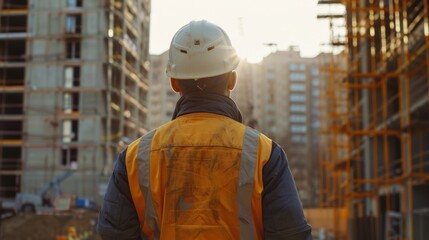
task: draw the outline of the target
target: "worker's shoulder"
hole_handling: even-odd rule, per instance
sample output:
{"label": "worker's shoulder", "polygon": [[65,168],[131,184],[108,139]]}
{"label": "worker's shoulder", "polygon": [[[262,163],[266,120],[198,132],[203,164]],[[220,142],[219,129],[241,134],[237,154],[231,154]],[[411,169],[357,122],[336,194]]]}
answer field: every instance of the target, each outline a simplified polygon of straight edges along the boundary
{"label": "worker's shoulder", "polygon": [[141,136],[136,139],[129,144],[127,145],[127,149],[134,146],[139,145],[140,141],[143,139],[147,139],[152,137],[156,131],[158,129],[154,129],[149,131],[148,132]]}
{"label": "worker's shoulder", "polygon": [[272,144],[275,144],[272,139],[267,136],[263,133],[259,131],[258,130],[248,126],[246,126],[246,129],[254,134],[259,136],[259,139],[261,139],[265,142]]}

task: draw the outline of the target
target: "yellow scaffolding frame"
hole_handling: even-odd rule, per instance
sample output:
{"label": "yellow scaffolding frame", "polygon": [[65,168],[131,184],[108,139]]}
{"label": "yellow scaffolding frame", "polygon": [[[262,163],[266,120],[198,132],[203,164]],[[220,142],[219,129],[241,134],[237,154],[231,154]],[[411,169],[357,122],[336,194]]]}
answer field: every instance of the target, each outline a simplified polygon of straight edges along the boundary
{"label": "yellow scaffolding frame", "polygon": [[[427,122],[417,123],[411,113],[415,111],[416,99],[424,100],[425,96],[415,93],[427,91],[429,97],[429,9],[427,1],[388,0],[368,0],[366,4],[357,0],[344,0],[340,2],[346,7],[346,46],[344,50],[347,66],[344,70],[335,60],[340,55],[332,55],[327,66],[320,66],[325,73],[324,87],[320,102],[326,104],[321,111],[326,113],[321,115],[322,134],[328,140],[327,144],[322,140],[320,160],[321,184],[321,207],[346,208],[349,221],[345,236],[339,229],[334,230],[334,235],[340,239],[413,239],[413,186],[415,182],[423,183],[429,181],[429,154],[424,148],[423,143],[429,127]],[[346,99],[337,96],[341,93],[346,93]],[[389,224],[396,221],[399,225],[393,227]],[[395,152],[395,147],[400,148],[400,153]],[[417,78],[426,79],[427,84]],[[414,135],[418,136],[417,140],[412,140]],[[337,4],[341,1],[330,1]],[[417,146],[419,152],[414,151]]]}

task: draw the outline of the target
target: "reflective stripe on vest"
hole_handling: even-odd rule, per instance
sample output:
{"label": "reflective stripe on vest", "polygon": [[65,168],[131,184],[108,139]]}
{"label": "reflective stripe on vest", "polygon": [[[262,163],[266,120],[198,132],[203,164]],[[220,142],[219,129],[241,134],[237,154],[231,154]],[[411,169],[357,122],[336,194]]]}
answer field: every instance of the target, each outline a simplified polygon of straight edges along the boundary
{"label": "reflective stripe on vest", "polygon": [[[151,239],[154,239],[154,232],[145,220],[146,207],[146,203],[145,198],[148,195],[142,193],[144,192],[139,183],[140,182],[145,181],[140,178],[144,178],[141,173],[141,171],[144,171],[140,162],[135,160],[141,151],[140,145],[142,138],[140,140],[136,140],[127,147],[126,158],[126,164],[127,174],[130,191],[137,214],[141,225],[140,227],[143,233]],[[154,132],[151,132],[146,135],[151,140]]]}
{"label": "reflective stripe on vest", "polygon": [[156,130],[153,130],[141,138],[139,145],[139,150],[137,156],[138,163],[139,167],[139,181],[140,187],[143,193],[144,199],[146,206],[144,217],[145,222],[149,225],[154,234],[154,239],[159,239],[160,230],[159,223],[153,203],[152,198],[152,194],[148,194],[150,193],[150,151],[152,139],[154,135]]}
{"label": "reflective stripe on vest", "polygon": [[240,166],[239,181],[238,196],[238,200],[240,228],[240,239],[247,239],[251,240],[256,239],[254,226],[254,222],[252,219],[252,211],[251,207],[254,177],[257,156],[259,137],[259,133],[252,129],[248,127],[246,127],[242,149],[242,156]]}
{"label": "reflective stripe on vest", "polygon": [[[255,221],[252,216],[252,204],[254,193],[254,177],[260,174],[255,174],[255,169],[257,164],[260,133],[246,126],[243,141],[241,155],[238,184],[238,210],[240,234],[240,239],[262,239],[255,229],[254,224],[262,221]],[[134,197],[133,189],[132,185],[136,184],[136,177],[129,181],[132,195],[137,211],[144,211],[139,214],[139,219],[143,224],[142,228],[144,233],[154,239],[160,239],[160,224],[152,197],[150,182],[150,157],[152,141],[155,134],[155,129],[141,138],[137,145],[138,150],[127,155],[127,164],[137,164],[134,171],[138,169],[138,184],[142,194],[142,198]],[[131,158],[138,159],[133,163],[129,162]],[[145,202],[142,204],[135,202],[143,200]],[[138,205],[143,205],[143,207],[138,207]],[[259,205],[258,209],[262,208]],[[257,228],[260,229],[262,225]]]}

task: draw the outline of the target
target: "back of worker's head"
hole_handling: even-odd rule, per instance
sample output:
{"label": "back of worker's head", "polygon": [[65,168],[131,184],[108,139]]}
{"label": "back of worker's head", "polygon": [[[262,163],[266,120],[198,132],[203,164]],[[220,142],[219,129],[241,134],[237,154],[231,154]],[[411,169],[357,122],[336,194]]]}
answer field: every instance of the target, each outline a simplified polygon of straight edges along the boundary
{"label": "back of worker's head", "polygon": [[179,29],[172,39],[169,51],[169,60],[166,71],[171,80],[173,90],[182,94],[191,94],[195,92],[203,92],[224,94],[233,88],[235,84],[236,75],[233,71],[238,65],[239,59],[234,48],[232,47],[230,39],[223,29],[212,23],[203,20],[201,21],[193,21]]}

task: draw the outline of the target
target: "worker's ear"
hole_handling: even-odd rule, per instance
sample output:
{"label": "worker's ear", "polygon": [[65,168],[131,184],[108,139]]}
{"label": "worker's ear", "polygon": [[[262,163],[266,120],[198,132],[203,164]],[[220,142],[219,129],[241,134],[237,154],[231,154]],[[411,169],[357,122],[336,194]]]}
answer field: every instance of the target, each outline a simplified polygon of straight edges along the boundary
{"label": "worker's ear", "polygon": [[237,75],[235,71],[232,71],[229,75],[227,89],[228,91],[232,91],[235,88],[237,79]]}
{"label": "worker's ear", "polygon": [[170,82],[172,90],[175,92],[180,93],[181,91],[179,83],[179,80],[178,80],[174,78],[170,78]]}

